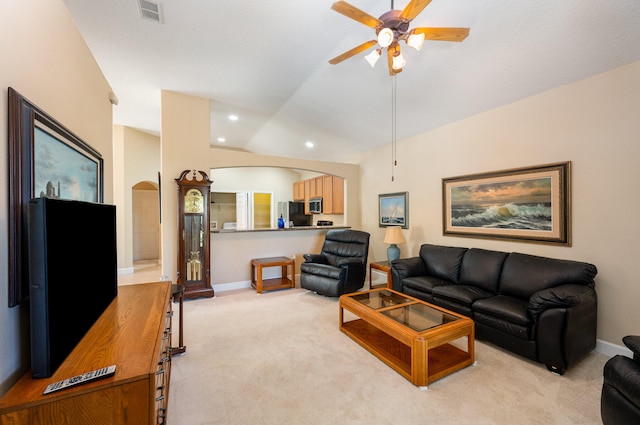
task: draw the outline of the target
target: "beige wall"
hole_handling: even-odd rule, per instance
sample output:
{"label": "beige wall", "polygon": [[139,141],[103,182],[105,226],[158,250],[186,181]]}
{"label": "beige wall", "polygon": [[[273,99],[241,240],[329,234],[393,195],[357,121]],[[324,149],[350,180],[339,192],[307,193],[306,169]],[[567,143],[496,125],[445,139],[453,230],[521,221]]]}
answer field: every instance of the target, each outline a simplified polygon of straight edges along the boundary
{"label": "beige wall", "polygon": [[[210,148],[209,100],[167,91],[162,91],[162,106],[161,158],[162,166],[162,228],[163,274],[174,281],[176,276],[177,236],[177,194],[175,180],[184,169],[196,169],[208,172],[212,168],[253,166],[264,167],[273,166],[315,171],[340,176],[346,179],[346,189],[349,194],[359,194],[359,169],[357,165],[302,160],[290,158],[258,155],[242,152]],[[358,196],[349,196],[347,200],[348,219],[346,224],[355,228],[359,227],[360,218],[360,205]],[[249,278],[248,257],[241,255],[231,259],[224,267],[229,270],[242,270],[241,276],[234,279],[245,280]],[[248,252],[252,242],[248,241],[240,246],[239,252]]]}
{"label": "beige wall", "polygon": [[[595,282],[599,300],[598,323],[598,338],[620,346],[622,336],[640,332],[640,310],[637,305],[640,295],[636,266],[637,258],[636,246],[640,236],[640,221],[636,217],[640,207],[637,185],[640,180],[640,61],[633,64],[578,82],[573,83],[420,135],[397,144],[398,165],[395,182],[390,182],[390,176],[378,170],[389,170],[389,151],[387,147],[369,153],[361,163],[361,195],[363,227],[372,234],[372,260],[384,260],[386,247],[382,242],[384,230],[377,227],[377,195],[381,193],[409,191],[409,229],[404,231],[408,242],[401,246],[402,257],[417,255],[420,244],[427,243],[515,251],[551,257],[593,262],[600,270]],[[442,178],[505,169],[558,162],[572,161],[572,207],[573,245],[568,247],[442,236]]]}
{"label": "beige wall", "polygon": [[28,310],[26,304],[9,310],[7,295],[7,243],[8,212],[7,105],[7,87],[12,87],[100,152],[104,160],[104,201],[113,204],[112,106],[107,95],[111,89],[70,18],[62,1],[4,0],[0,4],[0,53],[2,60],[0,67],[0,82],[2,97],[0,101],[0,137],[3,147],[0,152],[0,215],[0,330],[0,395],[29,367],[28,350],[29,339],[28,320]]}

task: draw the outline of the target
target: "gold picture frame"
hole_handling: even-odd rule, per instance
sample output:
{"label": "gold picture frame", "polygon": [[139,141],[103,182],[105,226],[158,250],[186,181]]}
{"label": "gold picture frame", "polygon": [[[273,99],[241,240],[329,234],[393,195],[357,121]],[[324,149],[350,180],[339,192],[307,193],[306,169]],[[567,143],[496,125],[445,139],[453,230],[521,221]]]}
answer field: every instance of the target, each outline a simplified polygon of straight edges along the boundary
{"label": "gold picture frame", "polygon": [[446,178],[442,178],[443,192],[443,235],[531,242],[571,246],[571,186],[570,181],[571,161],[558,163]]}

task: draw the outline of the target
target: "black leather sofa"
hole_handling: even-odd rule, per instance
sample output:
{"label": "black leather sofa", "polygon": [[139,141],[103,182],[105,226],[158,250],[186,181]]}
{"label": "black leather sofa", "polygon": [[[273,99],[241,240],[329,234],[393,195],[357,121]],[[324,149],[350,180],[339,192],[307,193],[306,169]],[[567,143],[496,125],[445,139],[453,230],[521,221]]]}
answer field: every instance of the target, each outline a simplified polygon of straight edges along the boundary
{"label": "black leather sofa", "polygon": [[363,287],[365,279],[370,234],[362,231],[333,229],[326,233],[325,240],[320,254],[304,254],[305,262],[300,265],[300,277],[301,287],[329,297],[338,297],[343,294],[354,292]]}
{"label": "black leather sofa", "polygon": [[625,356],[617,355],[608,360],[604,367],[603,373],[604,377],[601,400],[601,417],[604,425],[635,425],[640,424],[640,336],[626,336],[623,340],[624,344],[633,352],[633,359]]}
{"label": "black leather sofa", "polygon": [[561,374],[572,364],[596,347],[597,301],[594,279],[598,271],[594,265],[582,262],[554,259],[524,254],[423,244],[417,257],[392,261],[393,289],[475,319],[476,338],[487,341],[530,359],[547,365],[548,370]]}

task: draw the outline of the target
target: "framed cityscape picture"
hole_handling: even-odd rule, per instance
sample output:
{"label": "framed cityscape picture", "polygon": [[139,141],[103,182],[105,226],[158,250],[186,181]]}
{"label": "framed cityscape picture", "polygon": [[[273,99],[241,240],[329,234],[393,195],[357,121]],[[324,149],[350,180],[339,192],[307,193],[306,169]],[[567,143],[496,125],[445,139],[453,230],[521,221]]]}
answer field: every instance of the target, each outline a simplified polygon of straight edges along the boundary
{"label": "framed cityscape picture", "polygon": [[555,244],[571,246],[570,194],[570,162],[559,163],[447,178],[442,179],[443,191],[443,234],[448,235]]}
{"label": "framed cityscape picture", "polygon": [[9,265],[8,269],[9,281],[9,306],[12,307],[25,300],[28,295],[28,259],[26,242],[27,238],[27,208],[30,198],[47,197],[103,203],[103,159],[101,154],[12,88],[8,88],[8,96],[9,188]]}

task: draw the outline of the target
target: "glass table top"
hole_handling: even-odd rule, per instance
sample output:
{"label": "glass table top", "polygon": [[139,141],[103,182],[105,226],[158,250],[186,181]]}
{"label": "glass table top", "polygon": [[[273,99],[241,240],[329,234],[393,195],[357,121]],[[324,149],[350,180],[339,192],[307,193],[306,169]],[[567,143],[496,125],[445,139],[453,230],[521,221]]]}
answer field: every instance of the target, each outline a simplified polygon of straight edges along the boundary
{"label": "glass table top", "polygon": [[387,290],[382,290],[380,291],[376,291],[359,294],[357,294],[352,297],[354,300],[375,310],[387,307],[413,302],[414,301],[399,294],[393,293]]}
{"label": "glass table top", "polygon": [[368,307],[374,310],[381,310],[380,314],[384,315],[418,332],[420,332],[458,320],[458,317],[449,314],[429,305],[406,297],[402,294],[383,289],[383,290],[367,292],[353,295],[351,298],[359,303]]}
{"label": "glass table top", "polygon": [[418,332],[420,332],[458,320],[458,318],[425,304],[420,303],[416,303],[387,310],[380,313]]}

